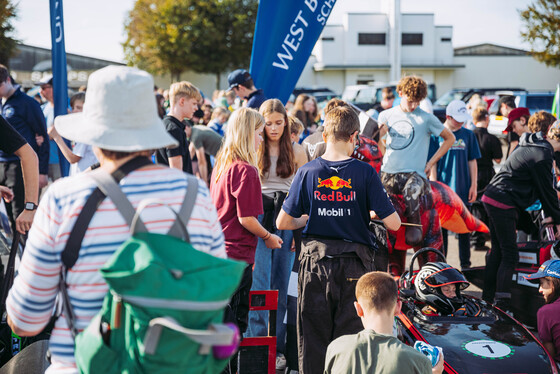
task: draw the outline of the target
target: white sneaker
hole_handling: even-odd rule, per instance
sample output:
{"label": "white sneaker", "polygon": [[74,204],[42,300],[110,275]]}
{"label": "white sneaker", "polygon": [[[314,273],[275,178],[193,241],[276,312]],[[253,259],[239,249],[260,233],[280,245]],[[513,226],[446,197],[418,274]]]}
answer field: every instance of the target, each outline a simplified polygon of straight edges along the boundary
{"label": "white sneaker", "polygon": [[285,370],[287,364],[286,359],[284,355],[280,353],[279,352],[276,358],[276,370]]}

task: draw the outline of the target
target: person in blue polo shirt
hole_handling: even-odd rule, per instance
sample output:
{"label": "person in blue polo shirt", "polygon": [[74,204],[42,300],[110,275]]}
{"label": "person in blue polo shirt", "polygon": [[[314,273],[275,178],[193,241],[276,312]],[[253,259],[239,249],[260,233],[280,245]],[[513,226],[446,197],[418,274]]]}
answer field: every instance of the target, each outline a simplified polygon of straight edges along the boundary
{"label": "person in blue polo shirt", "polygon": [[[2,115],[8,122],[27,142],[37,154],[39,161],[39,189],[47,185],[47,178],[49,163],[49,145],[45,119],[38,102],[20,90],[20,86],[13,83],[8,70],[4,65],[0,65],[0,97],[2,97]],[[0,150],[0,184],[11,188],[14,192],[14,198],[11,203],[7,205],[7,210],[13,225],[16,217],[21,214],[28,203],[34,202],[25,200],[24,182],[19,158],[14,153],[7,153]],[[37,138],[43,140],[38,142]]]}
{"label": "person in blue polo shirt", "polygon": [[259,110],[260,106],[267,99],[262,89],[257,89],[254,85],[254,83],[250,73],[243,69],[237,69],[228,75],[228,82],[229,86],[228,90],[232,91],[241,99],[247,100],[247,107]]}

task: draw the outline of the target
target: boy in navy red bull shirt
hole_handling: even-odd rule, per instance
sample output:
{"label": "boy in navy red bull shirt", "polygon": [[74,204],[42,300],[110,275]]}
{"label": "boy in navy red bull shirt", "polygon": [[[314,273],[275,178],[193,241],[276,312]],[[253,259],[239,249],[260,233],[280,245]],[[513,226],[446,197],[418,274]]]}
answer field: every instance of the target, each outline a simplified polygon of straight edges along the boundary
{"label": "boy in navy red bull shirt", "polygon": [[304,227],[298,279],[298,319],[297,323],[299,370],[302,374],[323,373],[326,350],[330,342],[340,336],[359,332],[363,328],[353,309],[356,282],[364,274],[374,270],[375,237],[368,228],[372,210],[391,231],[400,228],[400,220],[385,191],[375,170],[368,164],[350,157],[358,142],[359,120],[354,111],[347,107],[339,107],[328,112],[325,119],[323,135],[326,145],[326,151],[322,156],[306,164],[297,171],[285,202],[277,220],[277,227],[282,230],[292,230]]}

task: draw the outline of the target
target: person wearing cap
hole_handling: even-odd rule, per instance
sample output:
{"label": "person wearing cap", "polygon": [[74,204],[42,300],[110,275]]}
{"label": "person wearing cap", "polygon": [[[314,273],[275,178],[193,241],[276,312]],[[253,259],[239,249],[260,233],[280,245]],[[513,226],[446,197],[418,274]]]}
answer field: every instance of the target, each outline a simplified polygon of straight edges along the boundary
{"label": "person wearing cap", "polygon": [[257,89],[254,85],[254,83],[250,73],[243,69],[237,69],[229,74],[228,77],[229,90],[234,92],[236,96],[243,100],[247,100],[246,106],[258,110],[263,102],[267,100],[262,89]]}
{"label": "person wearing cap", "polygon": [[537,311],[537,324],[539,337],[544,346],[557,363],[560,364],[560,260],[551,259],[542,264],[537,272],[525,277],[531,283],[540,284],[539,291],[543,296],[546,304]]}
{"label": "person wearing cap", "polygon": [[511,280],[519,258],[516,230],[518,226],[520,213],[533,204],[538,199],[546,216],[550,218],[557,229],[557,236],[560,231],[560,209],[556,192],[554,188],[553,166],[554,152],[560,151],[560,126],[549,127],[548,123],[542,122],[532,122],[529,127],[530,133],[522,134],[517,148],[503,164],[499,172],[493,177],[481,199],[488,215],[492,246],[487,256],[482,298],[487,301],[509,309],[511,300]]}
{"label": "person wearing cap", "polygon": [[[460,100],[452,100],[446,108],[446,119],[444,126],[454,134],[455,140],[452,146],[432,168],[429,179],[441,181],[455,191],[467,207],[477,199],[477,182],[478,174],[477,161],[481,156],[477,139],[474,133],[462,125],[472,119],[464,102]],[[462,269],[469,268],[471,264],[470,259],[470,233],[458,234],[458,240],[460,264]],[[443,144],[443,138],[432,136],[430,147],[430,156]],[[442,229],[444,253],[447,253],[448,233],[446,229]]]}
{"label": "person wearing cap", "polygon": [[[515,97],[511,95],[507,95],[501,97],[498,102],[499,106],[497,116],[502,116],[508,118],[511,111],[517,107],[515,103]],[[510,155],[512,151],[516,148],[519,142],[519,136],[515,133],[511,131],[507,133],[507,138],[508,148],[506,154],[506,159]]]}
{"label": "person wearing cap", "polygon": [[[8,122],[27,142],[36,153],[39,161],[39,189],[47,184],[49,153],[49,143],[45,141],[38,145],[37,138],[48,139],[46,124],[40,106],[35,99],[30,97],[20,90],[20,86],[13,83],[8,70],[4,65],[0,65],[0,96],[4,99],[2,105],[2,115]],[[17,155],[0,150],[0,184],[9,187],[14,193],[14,199],[6,207],[13,229],[16,230],[16,218],[26,210],[35,211],[39,196],[31,198],[24,187],[24,178],[20,161]]]}
{"label": "person wearing cap", "polygon": [[528,126],[528,122],[530,117],[530,113],[528,108],[523,107],[519,107],[514,109],[509,113],[508,118],[508,125],[505,130],[507,132],[514,132],[519,137],[521,137],[523,133],[530,132]]}
{"label": "person wearing cap", "polygon": [[[42,111],[46,121],[47,129],[50,129],[53,125],[55,116],[54,109],[53,78],[50,74],[43,77],[36,85],[40,87],[40,93],[42,97],[46,102],[41,106]],[[62,172],[60,164],[60,156],[59,148],[56,142],[53,138],[49,137],[49,141],[50,147],[48,176],[51,181],[55,181],[62,176]]]}
{"label": "person wearing cap", "polygon": [[[125,176],[120,183],[121,189],[135,208],[145,199],[159,199],[169,206],[150,206],[143,211],[142,219],[150,232],[166,234],[176,218],[168,207],[177,212],[181,207],[190,179],[181,171],[165,166],[152,164],[149,158],[153,149],[177,146],[177,141],[169,135],[158,115],[153,93],[153,78],[147,72],[124,66],[109,66],[90,74],[84,111],[56,117],[54,126],[63,137],[92,146],[101,164],[100,168],[110,174],[132,159],[141,165]],[[78,215],[97,185],[88,171],[71,177],[59,179],[49,187],[42,199],[29,235],[19,270],[6,302],[9,325],[16,334],[23,337],[36,335],[46,326],[50,319],[58,292],[62,263],[61,254]],[[110,199],[106,199],[94,215],[86,230],[77,261],[66,279],[70,301],[74,310],[77,330],[82,331],[100,309],[108,288],[99,270],[123,242],[131,236],[126,222]],[[216,256],[226,258],[223,233],[207,187],[197,181],[196,200],[191,218],[186,225],[193,248]],[[51,364],[46,373],[77,373],[74,356],[74,342],[66,325],[66,318],[57,318],[50,340]]]}

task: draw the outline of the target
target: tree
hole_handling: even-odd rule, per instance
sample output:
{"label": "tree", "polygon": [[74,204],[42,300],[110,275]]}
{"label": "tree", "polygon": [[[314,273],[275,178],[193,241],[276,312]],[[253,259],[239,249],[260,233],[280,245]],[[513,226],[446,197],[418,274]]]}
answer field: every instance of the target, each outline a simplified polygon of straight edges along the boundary
{"label": "tree", "polygon": [[521,33],[523,40],[531,44],[531,50],[532,54],[538,61],[543,62],[548,66],[560,67],[560,0],[537,0],[533,3],[525,10],[520,12],[525,28]]}
{"label": "tree", "polygon": [[181,73],[189,70],[200,73],[211,73],[217,76],[217,89],[220,84],[220,74],[232,68],[245,67],[249,65],[255,21],[257,12],[258,0],[137,0],[125,24],[126,40],[123,45],[126,60],[128,64],[137,66],[153,73],[162,74],[169,73],[174,81],[179,81]]}
{"label": "tree", "polygon": [[14,29],[11,22],[16,16],[16,7],[12,4],[10,0],[0,0],[0,63],[1,63],[7,66],[10,57],[14,55],[16,48],[17,40],[11,36]]}

